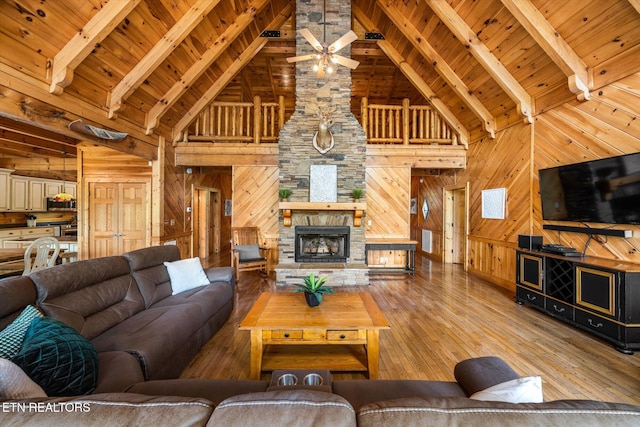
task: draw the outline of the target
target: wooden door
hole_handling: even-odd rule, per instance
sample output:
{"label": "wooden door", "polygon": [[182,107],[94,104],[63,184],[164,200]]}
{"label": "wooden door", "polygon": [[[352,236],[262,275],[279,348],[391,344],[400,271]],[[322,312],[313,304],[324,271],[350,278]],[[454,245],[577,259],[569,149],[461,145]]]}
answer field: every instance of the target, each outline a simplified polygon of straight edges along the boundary
{"label": "wooden door", "polygon": [[150,194],[150,189],[146,183],[119,183],[119,204],[118,209],[119,235],[118,250],[122,253],[142,248],[147,246],[147,235],[150,222],[148,218],[147,199],[147,194]]}
{"label": "wooden door", "polygon": [[443,261],[446,263],[456,263],[463,264],[466,270],[468,215],[467,209],[468,203],[468,185],[463,184],[454,186],[445,187],[443,194],[444,199],[443,204],[444,207],[443,212]]}
{"label": "wooden door", "polygon": [[147,197],[150,192],[149,183],[136,183],[90,182],[89,187],[89,258],[117,255],[147,246],[149,239],[148,232],[149,217]]}
{"label": "wooden door", "polygon": [[452,231],[453,235],[452,244],[452,248],[453,252],[452,257],[452,263],[459,264],[463,264],[465,260],[465,255],[466,227],[466,214],[465,191],[464,189],[457,189],[453,191],[453,218]]}
{"label": "wooden door", "polygon": [[93,182],[89,184],[89,232],[88,236],[89,254],[89,258],[103,257],[116,254],[117,248],[117,244],[118,220],[117,216],[118,202],[118,183],[111,183]]}
{"label": "wooden door", "polygon": [[210,191],[209,196],[209,211],[207,216],[208,220],[208,236],[209,248],[208,247],[209,255],[220,252],[220,217],[221,211],[220,192],[216,190],[217,191]]}
{"label": "wooden door", "polygon": [[194,190],[193,205],[193,246],[194,244],[193,253],[202,258],[206,258],[208,255],[207,240],[207,235],[206,231],[207,227],[207,205],[206,201],[207,195],[207,191],[198,187]]}

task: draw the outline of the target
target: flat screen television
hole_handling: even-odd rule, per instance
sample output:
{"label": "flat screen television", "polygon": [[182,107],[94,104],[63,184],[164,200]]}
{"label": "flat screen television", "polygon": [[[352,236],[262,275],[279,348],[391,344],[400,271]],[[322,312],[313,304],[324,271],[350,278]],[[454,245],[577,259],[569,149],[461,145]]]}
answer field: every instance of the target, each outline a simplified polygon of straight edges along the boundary
{"label": "flat screen television", "polygon": [[543,220],[608,223],[613,224],[640,224],[640,153],[631,154],[538,170]]}

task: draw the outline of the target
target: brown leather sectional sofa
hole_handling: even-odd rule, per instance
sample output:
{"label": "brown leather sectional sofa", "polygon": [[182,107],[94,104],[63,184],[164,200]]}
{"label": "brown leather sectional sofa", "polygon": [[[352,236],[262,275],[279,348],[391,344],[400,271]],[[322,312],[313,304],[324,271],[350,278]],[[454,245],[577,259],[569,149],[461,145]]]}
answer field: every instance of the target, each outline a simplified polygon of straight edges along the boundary
{"label": "brown leather sectional sofa", "polygon": [[122,391],[127,387],[140,381],[173,378],[177,378],[196,353],[219,329],[228,319],[233,309],[234,301],[235,274],[233,268],[216,268],[204,269],[211,284],[172,295],[170,279],[164,263],[181,259],[177,246],[156,246],[130,252],[123,255],[85,260],[61,265],[35,272],[25,277],[10,277],[0,281],[0,330],[16,318],[27,305],[36,305],[47,315],[63,322],[79,332],[95,346],[99,356],[98,383],[94,393]]}
{"label": "brown leather sectional sofa", "polygon": [[59,319],[89,339],[98,350],[99,370],[97,387],[92,395],[22,399],[5,399],[0,391],[0,418],[2,425],[154,425],[245,426],[249,425],[318,426],[529,425],[640,425],[640,406],[577,400],[520,404],[478,401],[468,398],[474,393],[503,382],[520,378],[517,373],[498,357],[483,357],[459,362],[454,371],[455,381],[387,380],[354,380],[334,381],[322,386],[278,386],[265,381],[192,379],[175,379],[195,354],[229,317],[233,309],[235,274],[232,268],[205,269],[210,284],[172,295],[169,277],[163,262],[179,260],[177,247],[164,246],[143,249],[116,257],[100,258],[61,265],[23,277],[0,279],[0,331],[29,304],[37,305],[49,316]]}

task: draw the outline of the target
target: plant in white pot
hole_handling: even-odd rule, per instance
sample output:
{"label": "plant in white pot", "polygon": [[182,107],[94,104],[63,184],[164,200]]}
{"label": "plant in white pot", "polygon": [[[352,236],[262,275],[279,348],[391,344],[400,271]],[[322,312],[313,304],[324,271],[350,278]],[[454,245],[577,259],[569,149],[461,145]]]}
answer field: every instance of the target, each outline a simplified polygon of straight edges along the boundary
{"label": "plant in white pot", "polygon": [[332,293],[336,293],[330,287],[323,285],[327,278],[327,276],[319,277],[316,278],[312,272],[308,277],[304,278],[304,284],[295,284],[298,288],[293,292],[304,292],[307,303],[310,307],[314,307],[318,305],[322,302],[323,294]]}

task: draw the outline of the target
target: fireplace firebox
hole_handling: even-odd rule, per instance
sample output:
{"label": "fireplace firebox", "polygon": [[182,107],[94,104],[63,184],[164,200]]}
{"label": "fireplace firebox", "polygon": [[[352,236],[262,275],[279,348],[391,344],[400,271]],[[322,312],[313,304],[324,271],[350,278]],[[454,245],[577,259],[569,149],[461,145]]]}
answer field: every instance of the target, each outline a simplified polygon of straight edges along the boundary
{"label": "fireplace firebox", "polygon": [[295,226],[295,262],[310,262],[315,263],[320,262],[337,263],[346,262],[349,256],[349,248],[350,226]]}

